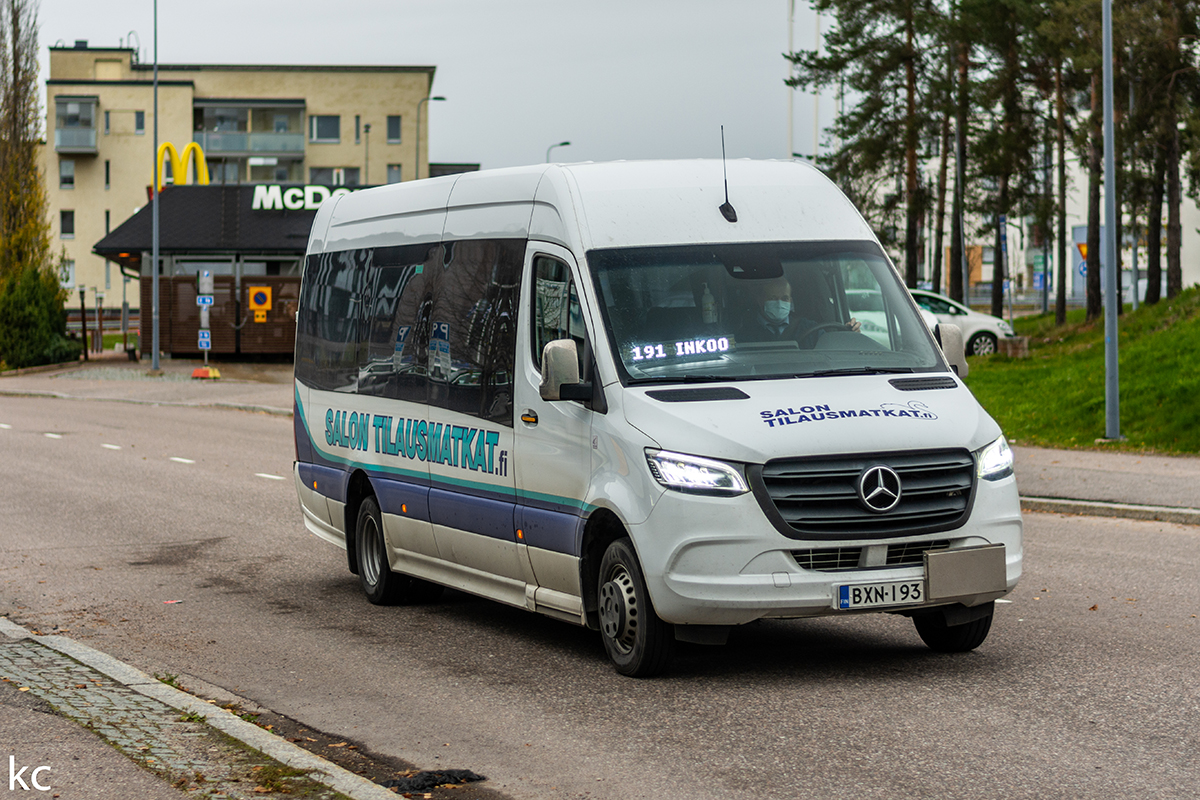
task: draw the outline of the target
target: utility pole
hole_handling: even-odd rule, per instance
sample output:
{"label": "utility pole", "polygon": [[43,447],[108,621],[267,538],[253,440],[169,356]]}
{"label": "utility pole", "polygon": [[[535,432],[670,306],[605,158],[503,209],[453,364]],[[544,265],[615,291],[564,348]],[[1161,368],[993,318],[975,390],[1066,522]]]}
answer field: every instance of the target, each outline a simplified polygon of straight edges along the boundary
{"label": "utility pole", "polygon": [[1102,7],[1103,37],[1103,82],[1105,185],[1105,225],[1103,246],[1106,262],[1104,272],[1106,283],[1104,288],[1105,322],[1105,406],[1106,414],[1105,439],[1120,441],[1118,333],[1118,305],[1121,301],[1117,293],[1116,254],[1116,184],[1114,130],[1112,14],[1112,0],[1103,0]]}
{"label": "utility pole", "polygon": [[155,163],[152,178],[152,257],[151,261],[152,283],[152,353],[151,370],[156,371],[160,369],[159,353],[160,349],[159,334],[160,313],[159,294],[159,251],[160,239],[159,196],[160,190],[158,175],[161,168],[159,161],[158,78],[157,25],[157,0],[154,0],[153,11],[154,33],[153,104],[153,146]]}

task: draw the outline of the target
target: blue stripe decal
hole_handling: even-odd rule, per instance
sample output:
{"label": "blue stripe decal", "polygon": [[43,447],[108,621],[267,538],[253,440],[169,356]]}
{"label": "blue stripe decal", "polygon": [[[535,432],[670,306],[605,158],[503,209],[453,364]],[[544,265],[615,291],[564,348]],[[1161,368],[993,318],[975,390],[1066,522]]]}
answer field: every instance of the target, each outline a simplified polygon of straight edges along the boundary
{"label": "blue stripe decal", "polygon": [[307,423],[307,416],[296,389],[294,419],[303,430],[308,442],[299,444],[298,450],[303,453],[306,445],[313,463],[298,463],[301,476],[308,486],[316,479],[319,493],[336,501],[345,503],[350,470],[363,469],[375,487],[383,512],[400,515],[402,503],[410,507],[406,516],[508,541],[515,541],[515,529],[522,526],[527,546],[578,556],[584,518],[597,507],[581,500],[446,476],[432,476],[425,471],[366,463],[325,453],[316,444]]}
{"label": "blue stripe decal", "polygon": [[512,503],[479,498],[460,493],[431,489],[429,495],[430,521],[436,524],[507,541],[515,542],[514,507]]}
{"label": "blue stripe decal", "polygon": [[575,556],[579,556],[583,524],[582,518],[576,514],[569,514],[528,507],[517,506],[518,525],[524,534],[524,541],[528,546]]}
{"label": "blue stripe decal", "polygon": [[373,482],[381,510],[386,513],[426,522],[430,521],[429,488],[401,481],[380,478]]}

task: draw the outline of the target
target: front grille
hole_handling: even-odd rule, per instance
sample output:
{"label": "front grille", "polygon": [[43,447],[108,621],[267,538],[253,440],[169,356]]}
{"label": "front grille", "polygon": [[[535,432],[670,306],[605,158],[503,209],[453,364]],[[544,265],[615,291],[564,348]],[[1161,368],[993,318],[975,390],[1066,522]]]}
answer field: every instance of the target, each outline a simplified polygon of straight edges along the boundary
{"label": "front grille", "polygon": [[931,541],[888,545],[886,563],[887,567],[924,566],[924,552],[931,550],[947,549],[950,543],[947,539],[938,541]]}
{"label": "front grille", "polygon": [[859,569],[862,547],[846,547],[844,548],[832,548],[801,550],[793,551],[792,554],[798,566],[807,570],[828,572]]}
{"label": "front grille", "polygon": [[874,567],[868,567],[862,563],[863,547],[849,547],[819,548],[791,551],[791,555],[799,567],[806,570],[825,572],[847,571],[871,568],[886,568],[923,566],[925,551],[947,549],[950,544],[950,540],[936,540],[887,545],[885,564]]}
{"label": "front grille", "polygon": [[[781,531],[790,536],[820,538],[901,536],[954,529],[965,522],[974,490],[975,462],[968,450],[943,450],[774,460],[751,472],[759,500]],[[858,498],[857,485],[860,474],[868,467],[881,464],[890,466],[901,480],[901,497],[896,507],[884,514],[867,510]]]}

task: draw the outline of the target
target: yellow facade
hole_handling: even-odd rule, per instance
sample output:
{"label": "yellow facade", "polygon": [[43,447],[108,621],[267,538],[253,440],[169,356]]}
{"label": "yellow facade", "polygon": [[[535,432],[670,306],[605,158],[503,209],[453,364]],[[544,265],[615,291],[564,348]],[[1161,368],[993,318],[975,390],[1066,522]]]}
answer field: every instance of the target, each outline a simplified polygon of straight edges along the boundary
{"label": "yellow facade", "polygon": [[[195,140],[204,148],[213,182],[374,185],[417,177],[417,103],[430,96],[434,67],[199,65],[159,65],[159,142],[171,142],[179,152]],[[46,179],[54,249],[64,248],[75,269],[65,282],[74,291],[85,286],[89,307],[99,290],[105,307],[121,307],[122,281],[120,270],[92,253],[93,245],[147,203],[154,178],[153,65],[136,63],[131,48],[51,47],[46,109],[47,140],[41,161]],[[428,176],[427,104],[422,107],[419,176]],[[63,234],[63,211],[73,212],[74,234]],[[130,292],[130,305],[137,306],[136,283]],[[336,137],[327,135],[336,116]]]}

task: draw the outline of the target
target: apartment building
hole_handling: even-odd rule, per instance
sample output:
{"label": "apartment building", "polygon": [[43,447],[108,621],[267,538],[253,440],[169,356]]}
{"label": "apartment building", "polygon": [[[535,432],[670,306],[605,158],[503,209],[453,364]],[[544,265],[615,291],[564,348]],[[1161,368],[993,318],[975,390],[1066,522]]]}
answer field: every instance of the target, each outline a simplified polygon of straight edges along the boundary
{"label": "apartment building", "polygon": [[[433,66],[359,66],[158,64],[158,139],[181,152],[193,141],[202,149],[211,184],[312,184],[333,187],[384,184],[428,176],[427,107],[435,71]],[[79,40],[71,47],[51,47],[46,104],[47,141],[42,156],[55,247],[64,247],[69,262],[62,281],[72,291],[85,290],[89,307],[99,291],[107,308],[121,307],[123,274],[115,263],[92,252],[95,245],[149,202],[155,162],[153,65],[140,62],[134,49],[93,47]],[[191,160],[185,164],[187,182],[193,182],[197,165]],[[128,293],[131,305],[138,305],[136,288]]]}

